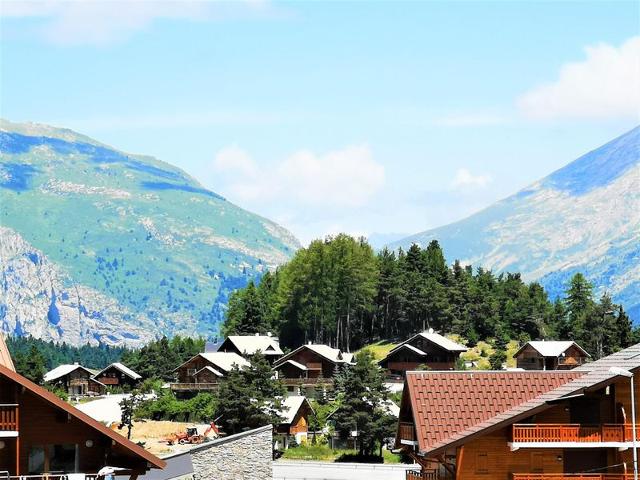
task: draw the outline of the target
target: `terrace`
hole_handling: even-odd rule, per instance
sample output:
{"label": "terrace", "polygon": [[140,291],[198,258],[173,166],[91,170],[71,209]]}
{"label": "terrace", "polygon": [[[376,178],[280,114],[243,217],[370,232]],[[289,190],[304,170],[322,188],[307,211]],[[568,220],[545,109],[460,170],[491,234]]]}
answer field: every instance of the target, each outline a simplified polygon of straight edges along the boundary
{"label": "terrace", "polygon": [[[608,424],[594,425],[572,424],[513,424],[512,429],[512,441],[509,445],[513,451],[522,448],[556,448],[560,447],[585,448],[629,448],[633,438],[633,427],[629,424]],[[636,426],[636,436],[640,441],[640,428]]]}

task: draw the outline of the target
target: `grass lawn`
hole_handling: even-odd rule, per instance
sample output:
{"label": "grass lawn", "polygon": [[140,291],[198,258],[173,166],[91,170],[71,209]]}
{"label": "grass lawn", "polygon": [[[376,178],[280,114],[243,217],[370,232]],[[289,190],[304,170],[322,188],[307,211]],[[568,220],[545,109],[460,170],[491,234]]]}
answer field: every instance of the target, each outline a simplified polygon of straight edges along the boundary
{"label": "grass lawn", "polygon": [[[335,461],[343,455],[355,455],[357,451],[348,449],[332,449],[326,444],[320,445],[302,445],[290,448],[285,451],[282,458],[292,460],[323,461]],[[400,463],[400,456],[383,449],[383,455],[384,463]]]}
{"label": "grass lawn", "polygon": [[389,342],[385,340],[381,340],[373,344],[365,346],[360,350],[368,350],[372,353],[376,360],[382,360],[391,350],[397,346],[397,344]]}

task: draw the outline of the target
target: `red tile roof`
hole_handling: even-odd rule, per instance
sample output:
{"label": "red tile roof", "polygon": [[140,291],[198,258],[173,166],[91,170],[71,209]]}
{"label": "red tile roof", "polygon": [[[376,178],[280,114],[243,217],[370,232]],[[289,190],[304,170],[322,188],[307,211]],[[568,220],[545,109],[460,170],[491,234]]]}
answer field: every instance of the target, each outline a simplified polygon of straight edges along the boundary
{"label": "red tile roof", "polygon": [[406,387],[410,397],[420,452],[427,452],[446,444],[461,433],[526,402],[584,375],[585,371],[533,371],[413,372],[407,372]]}

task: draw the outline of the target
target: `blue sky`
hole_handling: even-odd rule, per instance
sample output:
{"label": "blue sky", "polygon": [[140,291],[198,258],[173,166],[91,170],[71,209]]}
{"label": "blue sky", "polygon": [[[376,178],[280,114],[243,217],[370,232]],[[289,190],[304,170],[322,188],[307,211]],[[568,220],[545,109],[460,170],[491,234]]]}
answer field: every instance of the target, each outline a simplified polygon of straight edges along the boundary
{"label": "blue sky", "polygon": [[640,17],[636,2],[270,2],[28,1],[3,1],[0,12],[2,25],[0,114],[9,120],[41,122],[71,128],[125,151],[152,155],[183,168],[208,187],[241,206],[278,221],[304,241],[330,233],[413,233],[454,221],[512,193],[638,124],[640,104]]}

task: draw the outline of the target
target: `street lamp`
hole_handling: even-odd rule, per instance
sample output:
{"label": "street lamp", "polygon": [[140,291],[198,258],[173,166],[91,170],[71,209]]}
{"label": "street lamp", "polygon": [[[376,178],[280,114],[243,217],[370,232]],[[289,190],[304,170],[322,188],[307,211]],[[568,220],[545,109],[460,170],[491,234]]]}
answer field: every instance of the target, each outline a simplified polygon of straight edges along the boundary
{"label": "street lamp", "polygon": [[634,480],[638,480],[638,462],[637,455],[636,432],[636,420],[635,407],[634,384],[634,375],[631,371],[617,367],[612,367],[608,370],[611,373],[629,378],[630,378],[631,392],[632,425],[633,453]]}

